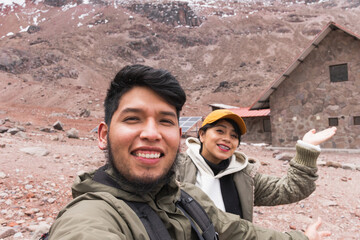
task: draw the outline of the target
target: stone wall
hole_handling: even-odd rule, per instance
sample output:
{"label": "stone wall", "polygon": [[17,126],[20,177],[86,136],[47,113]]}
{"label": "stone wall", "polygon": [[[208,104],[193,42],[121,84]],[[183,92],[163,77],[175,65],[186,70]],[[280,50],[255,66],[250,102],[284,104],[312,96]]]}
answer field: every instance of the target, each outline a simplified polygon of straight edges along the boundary
{"label": "stone wall", "polygon": [[254,118],[246,117],[248,118],[243,118],[247,128],[247,132],[246,134],[242,136],[242,142],[251,143],[264,143],[271,144],[271,132],[264,132],[263,123],[264,119],[270,119],[270,117],[258,117]]}
{"label": "stone wall", "polygon": [[[360,41],[340,30],[334,30],[327,35],[323,40],[291,74],[283,81],[275,92],[270,97],[272,140],[272,146],[294,146],[296,141],[312,128],[319,130],[329,127],[329,118],[337,117],[339,121],[337,133],[331,140],[325,143],[322,147],[329,148],[345,148],[360,149],[360,125],[354,125],[353,116],[360,116]],[[348,66],[348,81],[338,82],[330,82],[330,77],[329,66],[346,63]]]}

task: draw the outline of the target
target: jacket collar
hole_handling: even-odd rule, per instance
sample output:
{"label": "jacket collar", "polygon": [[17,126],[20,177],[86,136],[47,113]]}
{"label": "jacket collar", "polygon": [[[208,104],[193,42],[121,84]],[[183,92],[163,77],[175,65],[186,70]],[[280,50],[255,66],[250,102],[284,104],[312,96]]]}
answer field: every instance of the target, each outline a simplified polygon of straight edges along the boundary
{"label": "jacket collar", "polygon": [[120,179],[116,172],[113,168],[109,167],[105,172],[119,185],[119,188],[116,188],[102,184],[93,180],[93,178],[95,171],[84,173],[78,176],[73,184],[72,189],[73,197],[75,198],[83,194],[90,192],[107,192],[116,197],[122,199],[130,201],[144,202],[148,202],[159,201],[170,203],[171,202],[176,202],[180,197],[180,189],[178,184],[175,179],[175,173],[172,173],[169,182],[161,185],[157,186],[149,192],[145,194],[141,195],[137,194],[137,189],[133,186]]}

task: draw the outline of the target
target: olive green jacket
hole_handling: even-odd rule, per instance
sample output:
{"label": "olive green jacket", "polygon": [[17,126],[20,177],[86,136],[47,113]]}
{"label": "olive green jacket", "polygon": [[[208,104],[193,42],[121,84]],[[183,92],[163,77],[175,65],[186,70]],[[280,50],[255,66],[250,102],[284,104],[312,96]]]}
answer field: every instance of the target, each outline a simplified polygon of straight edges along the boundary
{"label": "olive green jacket", "polygon": [[59,214],[55,222],[50,229],[50,240],[78,240],[119,239],[136,240],[149,239],[146,230],[141,221],[133,211],[122,199],[133,201],[146,202],[157,213],[164,223],[172,239],[182,240],[185,239],[196,239],[189,220],[183,214],[174,204],[180,197],[180,187],[188,193],[201,204],[209,216],[214,225],[215,229],[219,234],[219,239],[265,239],[307,239],[307,237],[298,231],[291,231],[286,233],[282,233],[256,226],[246,220],[242,220],[239,216],[219,211],[205,193],[192,184],[180,183],[175,180],[175,175],[173,174],[170,182],[151,190],[148,194],[140,195],[136,194],[136,189],[120,181],[116,176],[113,169],[106,170],[107,174],[119,183],[123,187],[120,189],[115,188],[93,181],[94,172],[82,174],[76,180],[72,188],[74,199]]}
{"label": "olive green jacket", "polygon": [[[255,159],[250,159],[243,153],[239,152],[235,152],[234,156],[231,161],[238,161],[240,170],[234,173],[234,167],[231,168],[236,187],[238,191],[244,219],[251,221],[253,220],[253,206],[272,206],[291,203],[299,201],[307,197],[315,190],[316,186],[315,182],[318,177],[317,173],[316,160],[320,153],[319,148],[308,146],[305,144],[297,143],[296,148],[296,154],[289,164],[287,175],[280,177],[266,175],[258,172],[258,164]],[[181,182],[196,184],[198,171],[197,166],[204,166],[205,162],[201,155],[193,152],[199,152],[200,147],[200,143],[197,138],[187,138],[187,144],[189,148],[186,155],[181,153],[178,158],[177,179]],[[226,169],[218,173],[224,175],[228,169]],[[201,164],[193,164],[197,161]],[[229,166],[236,166],[236,163]]]}

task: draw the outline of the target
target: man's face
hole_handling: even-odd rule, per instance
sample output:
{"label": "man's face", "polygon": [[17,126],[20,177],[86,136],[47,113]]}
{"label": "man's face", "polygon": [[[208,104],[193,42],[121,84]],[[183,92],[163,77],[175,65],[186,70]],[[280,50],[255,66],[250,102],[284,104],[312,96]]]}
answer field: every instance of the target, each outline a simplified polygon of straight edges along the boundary
{"label": "man's face", "polygon": [[179,126],[175,107],[169,104],[152,90],[144,87],[134,87],[121,97],[118,108],[112,117],[110,127],[102,123],[99,127],[99,147],[106,150],[106,144],[109,144],[114,165],[121,175],[129,181],[137,182],[141,182],[146,184],[154,182],[165,176],[170,169],[175,159],[179,147],[181,132]]}

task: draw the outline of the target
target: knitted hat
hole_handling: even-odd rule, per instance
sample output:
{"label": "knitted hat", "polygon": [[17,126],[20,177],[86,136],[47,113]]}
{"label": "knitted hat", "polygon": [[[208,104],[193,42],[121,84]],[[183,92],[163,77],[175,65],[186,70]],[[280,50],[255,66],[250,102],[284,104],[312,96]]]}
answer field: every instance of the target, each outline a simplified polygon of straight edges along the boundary
{"label": "knitted hat", "polygon": [[225,118],[234,120],[237,124],[241,132],[241,135],[244,135],[246,132],[246,126],[242,118],[238,115],[227,109],[219,109],[211,112],[204,120],[202,124],[202,127],[206,125],[207,124],[209,124],[221,119],[225,119]]}

